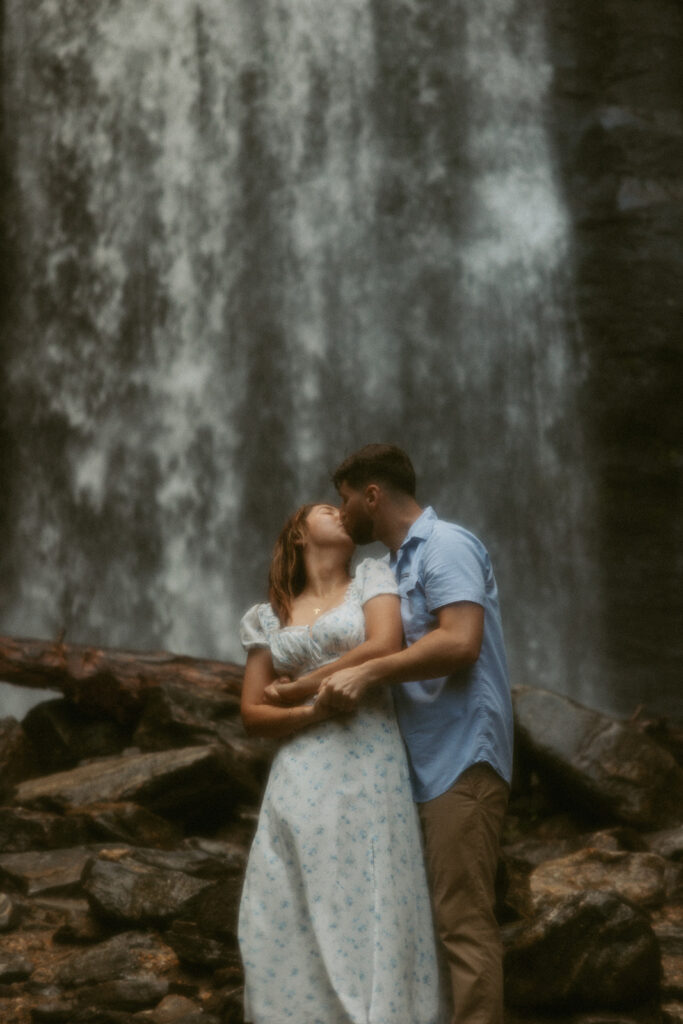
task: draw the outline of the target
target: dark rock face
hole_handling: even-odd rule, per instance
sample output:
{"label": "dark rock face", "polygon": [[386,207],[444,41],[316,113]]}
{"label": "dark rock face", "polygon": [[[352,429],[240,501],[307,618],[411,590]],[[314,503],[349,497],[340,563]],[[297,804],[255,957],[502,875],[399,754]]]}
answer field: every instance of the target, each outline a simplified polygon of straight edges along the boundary
{"label": "dark rock face", "polygon": [[520,927],[505,953],[505,982],[506,1000],[513,1006],[570,1009],[574,1007],[628,1007],[645,1002],[657,994],[659,981],[659,953],[656,938],[645,916],[614,896],[593,892],[573,896],[544,911],[530,923]]}
{"label": "dark rock face", "polygon": [[57,699],[39,704],[28,713],[22,723],[25,732],[32,742],[36,751],[37,764],[41,767],[40,774],[47,774],[74,767],[82,760],[119,754],[129,742],[129,735],[125,728],[110,718],[86,715],[67,700]]}
{"label": "dark rock face", "polygon": [[57,974],[59,981],[70,988],[75,988],[107,981],[117,980],[129,975],[141,974],[153,970],[163,973],[173,962],[174,957],[171,950],[157,938],[141,932],[127,930],[83,952],[77,952],[59,967]]}
{"label": "dark rock face", "polygon": [[92,834],[83,818],[79,815],[67,816],[38,811],[32,811],[21,808],[3,807],[0,810],[0,851],[7,853],[53,849],[86,843],[92,838]]}
{"label": "dark rock face", "polygon": [[9,792],[14,784],[37,773],[36,751],[21,724],[13,717],[0,719],[0,796]]}
{"label": "dark rock face", "polygon": [[0,880],[13,888],[30,896],[43,895],[73,895],[81,891],[80,886],[81,876],[86,865],[93,855],[93,851],[86,847],[75,847],[67,849],[16,854],[5,854],[0,857]]}
{"label": "dark rock face", "polygon": [[164,683],[149,693],[143,712],[133,738],[133,743],[144,750],[162,750],[198,744],[205,745],[218,739],[232,740],[243,735],[235,717],[239,709],[239,697],[228,693],[213,693],[209,691],[190,691],[186,686]]}
{"label": "dark rock face", "polygon": [[207,881],[194,878],[181,871],[166,870],[162,868],[151,868],[127,857],[120,861],[98,858],[91,863],[83,878],[83,888],[94,912],[106,920],[117,922],[121,925],[136,926],[146,924],[161,924],[181,915],[199,893],[211,884]]}
{"label": "dark rock face", "polygon": [[534,763],[541,765],[549,778],[591,814],[597,811],[636,826],[655,828],[680,823],[683,813],[683,772],[671,755],[657,744],[642,736],[637,729],[607,716],[581,706],[555,693],[521,686],[513,694],[518,742]]}
{"label": "dark rock face", "polygon": [[51,806],[65,809],[106,801],[133,801],[175,819],[191,818],[209,814],[218,821],[227,819],[236,800],[252,800],[258,792],[258,785],[231,750],[222,746],[212,746],[134,755],[124,758],[109,758],[65,772],[20,784],[17,788],[16,801],[23,806]]}
{"label": "dark rock face", "polygon": [[545,7],[554,76],[549,122],[555,141],[563,190],[572,215],[577,312],[588,366],[583,418],[591,438],[597,489],[597,538],[607,646],[604,685],[609,690],[611,677],[625,713],[639,703],[658,704],[661,714],[683,715],[680,681],[683,656],[680,627],[683,586],[681,562],[673,554],[680,546],[683,415],[679,397],[683,365],[680,324],[683,319],[683,297],[678,283],[683,262],[683,222],[681,149],[683,93],[679,59],[683,43],[683,13],[677,0],[652,0],[646,4],[615,0],[599,3],[583,0],[567,5],[556,0]]}
{"label": "dark rock face", "polygon": [[[178,692],[176,685],[161,694],[156,709],[168,708],[168,717],[155,735],[166,744],[175,728],[184,747],[140,753],[135,749],[15,785],[13,805],[0,807],[0,1015],[3,1024],[27,1024],[27,1020],[81,1024],[242,1024],[243,977],[237,942],[239,900],[250,838],[255,824],[266,748],[240,735],[235,701]],[[627,725],[545,691],[518,690],[514,700],[522,756],[515,776],[503,842],[499,906],[505,952],[507,1024],[679,1024],[683,1005],[683,874],[679,825],[651,831],[651,822],[668,819],[678,777],[674,750],[660,747],[644,728]],[[155,734],[141,699],[137,719],[130,722],[138,738]],[[205,811],[220,799],[218,814]]]}

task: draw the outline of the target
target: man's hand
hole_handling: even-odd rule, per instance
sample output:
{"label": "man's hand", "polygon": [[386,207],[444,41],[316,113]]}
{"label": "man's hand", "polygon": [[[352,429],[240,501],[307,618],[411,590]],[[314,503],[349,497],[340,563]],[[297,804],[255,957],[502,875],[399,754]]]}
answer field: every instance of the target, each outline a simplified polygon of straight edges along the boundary
{"label": "man's hand", "polygon": [[343,711],[351,711],[355,709],[367,691],[372,681],[366,666],[366,665],[341,670],[330,675],[323,682],[318,693],[317,703]]}

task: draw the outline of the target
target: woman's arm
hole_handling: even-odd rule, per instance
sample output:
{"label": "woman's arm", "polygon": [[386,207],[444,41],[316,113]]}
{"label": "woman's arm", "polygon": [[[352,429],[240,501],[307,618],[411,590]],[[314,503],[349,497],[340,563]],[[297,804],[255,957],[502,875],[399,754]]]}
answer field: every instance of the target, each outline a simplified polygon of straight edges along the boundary
{"label": "woman's arm", "polygon": [[319,707],[317,703],[300,707],[282,707],[264,703],[263,699],[266,686],[276,678],[270,651],[265,648],[253,648],[248,653],[241,698],[241,715],[244,728],[248,735],[274,738],[288,736],[307,726],[334,716],[337,712],[329,707],[325,708]]}
{"label": "woman's arm", "polygon": [[403,636],[399,596],[391,594],[380,594],[368,600],[363,607],[366,637],[363,642],[334,661],[300,677],[294,681],[279,682],[274,679],[264,690],[265,698],[276,706],[296,704],[317,693],[319,686],[331,673],[362,664],[367,661],[399,651],[403,645]]}

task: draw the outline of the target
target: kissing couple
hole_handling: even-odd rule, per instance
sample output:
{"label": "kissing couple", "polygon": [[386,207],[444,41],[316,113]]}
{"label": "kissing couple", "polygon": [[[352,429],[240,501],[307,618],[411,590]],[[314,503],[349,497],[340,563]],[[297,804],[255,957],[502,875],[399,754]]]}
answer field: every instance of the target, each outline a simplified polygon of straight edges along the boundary
{"label": "kissing couple", "polygon": [[[240,709],[247,733],[282,740],[271,767],[247,867],[239,914],[239,943],[245,971],[245,1021],[262,1024],[503,1024],[502,949],[494,908],[494,882],[512,767],[512,708],[496,583],[487,550],[474,535],[417,504],[415,471],[407,453],[392,444],[369,444],[347,457],[332,474],[341,504],[306,504],[288,519],[275,545],[270,569],[268,602],[251,607],[241,622],[241,641],[248,654]],[[354,548],[378,540],[389,550],[385,559],[366,558],[351,576]]]}

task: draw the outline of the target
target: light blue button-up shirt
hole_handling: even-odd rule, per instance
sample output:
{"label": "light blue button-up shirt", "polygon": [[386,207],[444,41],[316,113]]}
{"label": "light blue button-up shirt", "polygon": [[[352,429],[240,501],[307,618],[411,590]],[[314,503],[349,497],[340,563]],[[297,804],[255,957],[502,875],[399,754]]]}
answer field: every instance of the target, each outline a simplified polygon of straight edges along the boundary
{"label": "light blue button-up shirt", "polygon": [[496,582],[487,551],[474,535],[454,524],[439,520],[432,508],[427,507],[413,524],[399,549],[388,558],[398,582],[404,631],[408,646],[438,625],[436,611],[446,605],[463,601],[477,603],[485,609],[483,641],[480,655],[474,665],[446,677],[398,684],[392,687],[400,727],[408,751],[414,796],[421,803],[443,794],[470,765],[486,761],[509,784],[512,770],[513,724],[510,690]]}

